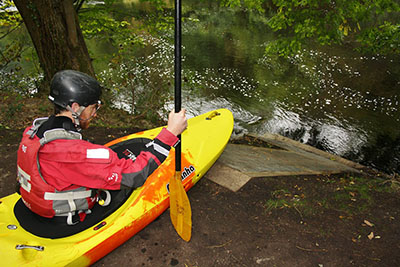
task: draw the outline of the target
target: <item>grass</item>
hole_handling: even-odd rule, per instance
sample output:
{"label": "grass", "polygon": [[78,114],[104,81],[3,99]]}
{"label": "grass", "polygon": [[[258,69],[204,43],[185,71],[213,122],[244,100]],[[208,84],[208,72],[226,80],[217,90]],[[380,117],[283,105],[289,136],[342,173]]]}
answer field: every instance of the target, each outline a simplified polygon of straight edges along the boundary
{"label": "grass", "polygon": [[268,200],[265,201],[264,208],[266,212],[270,212],[274,210],[287,209],[293,209],[302,216],[311,216],[321,212],[331,210],[339,212],[345,217],[349,216],[354,216],[368,210],[374,203],[376,194],[385,193],[393,193],[392,187],[381,179],[358,176],[350,176],[334,177],[328,176],[321,179],[308,178],[311,182],[310,186],[303,186],[303,189],[297,185],[288,184],[280,185],[282,187],[272,191]]}

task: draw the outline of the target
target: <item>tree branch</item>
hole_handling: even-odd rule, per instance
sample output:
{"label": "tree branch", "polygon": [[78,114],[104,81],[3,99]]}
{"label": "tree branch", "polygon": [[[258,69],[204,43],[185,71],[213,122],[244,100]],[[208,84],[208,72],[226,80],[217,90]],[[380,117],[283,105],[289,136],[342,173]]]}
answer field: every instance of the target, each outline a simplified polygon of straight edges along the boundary
{"label": "tree branch", "polygon": [[9,31],[3,35],[1,37],[0,35],[0,39],[2,39],[6,37],[6,36],[14,31],[21,26],[22,22],[21,22]]}

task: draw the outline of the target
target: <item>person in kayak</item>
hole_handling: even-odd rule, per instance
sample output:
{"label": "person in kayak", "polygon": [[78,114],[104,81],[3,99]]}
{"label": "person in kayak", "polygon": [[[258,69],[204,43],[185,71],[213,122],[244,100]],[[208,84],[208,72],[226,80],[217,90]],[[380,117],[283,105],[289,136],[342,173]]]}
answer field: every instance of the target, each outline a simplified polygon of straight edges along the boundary
{"label": "person in kayak", "polygon": [[[65,216],[68,225],[73,225],[84,219],[96,202],[100,199],[97,189],[118,190],[125,188],[136,188],[142,186],[150,174],[154,172],[167,157],[172,146],[178,142],[177,135],[181,134],[187,127],[187,121],[184,108],[179,114],[172,111],[169,115],[168,123],[154,139],[146,145],[147,149],[139,154],[134,161],[130,159],[120,159],[114,151],[102,145],[97,145],[83,140],[80,131],[89,128],[91,122],[96,116],[97,112],[101,105],[100,99],[102,88],[96,79],[78,71],[70,70],[64,70],[55,74],[51,82],[51,88],[49,98],[55,106],[55,114],[47,118],[40,118],[35,120],[33,125],[25,129],[19,148],[17,161],[18,173],[18,178],[22,200],[30,210],[39,215],[46,218]],[[108,196],[104,202],[109,202]]]}

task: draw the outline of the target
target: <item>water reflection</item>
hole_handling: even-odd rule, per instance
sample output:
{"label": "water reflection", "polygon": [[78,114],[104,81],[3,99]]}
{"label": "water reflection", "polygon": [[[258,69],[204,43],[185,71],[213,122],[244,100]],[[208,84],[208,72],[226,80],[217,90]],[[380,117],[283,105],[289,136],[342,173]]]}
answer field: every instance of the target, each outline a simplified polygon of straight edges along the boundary
{"label": "water reflection", "polygon": [[[243,34],[243,26],[240,32],[235,31],[235,22],[240,21],[237,17],[232,19],[234,25],[231,30],[224,28],[223,34],[212,22],[208,22],[206,34],[202,28],[202,34],[187,32],[185,44],[199,43],[195,45],[187,45],[189,58],[201,59],[199,63],[186,62],[186,75],[191,78],[185,89],[194,91],[187,99],[186,105],[201,111],[221,106],[212,100],[221,98],[228,100],[226,107],[235,110],[236,128],[237,132],[248,131],[262,134],[266,132],[278,133],[322,149],[359,162],[370,164],[371,153],[363,153],[370,147],[380,150],[376,141],[382,133],[395,137],[399,135],[398,130],[400,113],[398,108],[400,87],[399,67],[395,60],[379,56],[364,57],[346,48],[309,48],[288,60],[263,55],[263,45],[272,34],[265,34],[265,30],[249,26],[248,30],[257,40],[257,45],[252,41],[246,43],[249,33]],[[398,156],[394,156],[391,160],[389,172],[395,170],[393,162],[399,162]],[[211,54],[215,54],[215,62],[211,58]],[[197,96],[204,100],[196,101]],[[200,38],[203,34],[208,38]],[[381,169],[386,167],[380,164]]]}
{"label": "water reflection", "polygon": [[[188,118],[190,118],[207,112],[211,110],[222,108],[228,109],[232,112],[235,119],[235,123],[233,135],[236,136],[240,136],[247,132],[248,132],[248,126],[258,122],[262,118],[255,115],[240,106],[228,101],[226,98],[220,97],[215,97],[211,98],[209,97],[195,96],[197,97],[190,96],[185,93],[183,95],[183,99],[186,99],[184,104],[184,108],[187,109],[187,114]],[[172,100],[165,105],[166,110],[171,110],[175,107]]]}
{"label": "water reflection", "polygon": [[[227,108],[233,111],[235,119],[235,134],[250,132],[261,134],[268,132],[277,133],[353,160],[375,166],[379,164],[370,162],[373,157],[368,148],[376,146],[377,138],[383,134],[396,137],[399,124],[399,80],[395,75],[397,66],[392,60],[381,57],[357,57],[355,53],[342,50],[326,52],[313,49],[305,50],[289,60],[264,56],[261,45],[241,49],[256,49],[260,52],[252,52],[253,57],[240,60],[238,55],[249,57],[248,53],[231,53],[217,46],[218,38],[202,38],[198,33],[187,31],[184,44],[183,56],[183,106],[188,109],[189,116],[194,116],[216,108]],[[172,79],[173,72],[173,51],[170,38],[152,37],[145,40],[153,48],[153,52],[137,59],[137,70],[134,71],[138,86],[145,88],[148,81],[148,71],[157,69],[163,79]],[[166,102],[166,109],[172,109],[173,101]],[[390,160],[398,163],[398,155]],[[211,54],[218,54],[213,62]],[[199,45],[189,46],[197,41]],[[225,38],[218,41],[224,44]],[[379,165],[381,169],[387,167]],[[394,164],[390,163],[391,169]],[[187,27],[193,29],[197,27]]]}

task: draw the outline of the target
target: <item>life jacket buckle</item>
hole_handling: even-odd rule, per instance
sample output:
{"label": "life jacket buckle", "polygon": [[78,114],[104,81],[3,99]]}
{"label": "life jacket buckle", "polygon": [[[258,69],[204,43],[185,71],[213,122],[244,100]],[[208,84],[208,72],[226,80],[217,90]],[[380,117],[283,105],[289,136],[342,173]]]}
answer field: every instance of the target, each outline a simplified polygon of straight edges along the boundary
{"label": "life jacket buckle", "polygon": [[[96,191],[98,191],[97,198],[97,202],[98,202],[100,206],[108,206],[111,202],[111,193],[107,190],[100,189]],[[105,199],[102,195],[103,192],[105,195]]]}

